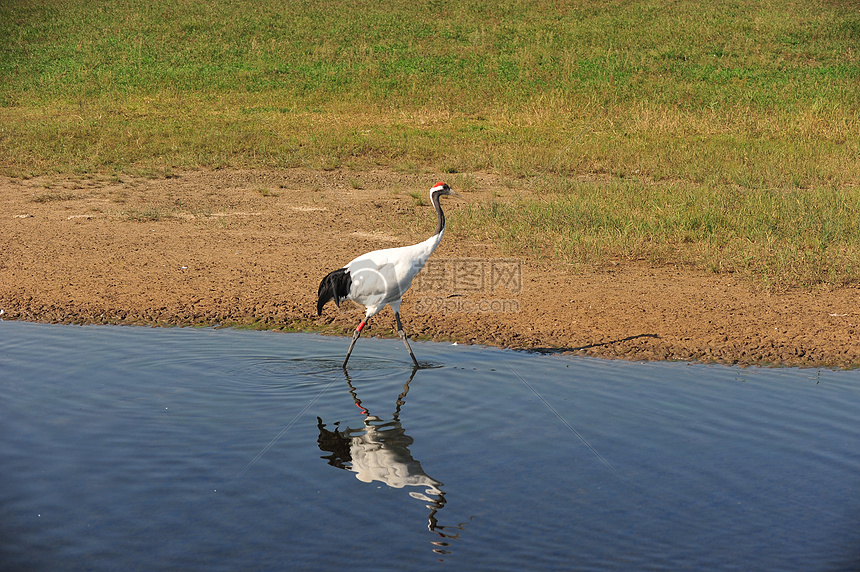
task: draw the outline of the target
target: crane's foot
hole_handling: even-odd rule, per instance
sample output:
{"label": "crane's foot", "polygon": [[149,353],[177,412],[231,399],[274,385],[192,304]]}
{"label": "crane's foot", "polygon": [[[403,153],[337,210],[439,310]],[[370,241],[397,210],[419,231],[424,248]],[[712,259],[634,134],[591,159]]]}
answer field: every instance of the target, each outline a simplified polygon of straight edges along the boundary
{"label": "crane's foot", "polygon": [[342,365],[343,370],[347,368],[346,367],[355,344],[357,340],[360,336],[361,331],[364,327],[366,325],[366,321],[362,321],[356,329],[344,361]]}
{"label": "crane's foot", "polygon": [[407,349],[414,364],[415,369],[420,367],[415,356],[412,350],[408,341],[408,338],[403,330],[400,330],[399,334],[405,345]]}
{"label": "crane's foot", "polygon": [[408,338],[403,329],[399,316],[399,312],[395,312],[395,317],[399,335],[403,341],[416,368],[420,367],[416,359],[408,341]]}

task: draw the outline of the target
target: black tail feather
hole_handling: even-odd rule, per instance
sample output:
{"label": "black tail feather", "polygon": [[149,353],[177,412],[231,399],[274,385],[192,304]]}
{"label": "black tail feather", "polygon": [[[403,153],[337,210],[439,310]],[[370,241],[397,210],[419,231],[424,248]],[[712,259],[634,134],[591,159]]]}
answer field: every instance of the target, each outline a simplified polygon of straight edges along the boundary
{"label": "black tail feather", "polygon": [[350,274],[346,268],[341,268],[330,273],[321,281],[318,293],[318,302],[317,307],[318,315],[321,315],[324,305],[333,299],[339,308],[340,301],[347,297],[351,283]]}

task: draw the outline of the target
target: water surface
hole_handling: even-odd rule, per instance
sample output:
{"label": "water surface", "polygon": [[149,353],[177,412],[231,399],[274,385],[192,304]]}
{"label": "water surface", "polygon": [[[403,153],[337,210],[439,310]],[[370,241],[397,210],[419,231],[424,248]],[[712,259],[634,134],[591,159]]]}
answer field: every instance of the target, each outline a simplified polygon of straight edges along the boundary
{"label": "water surface", "polygon": [[0,556],[4,570],[211,570],[352,569],[587,570],[591,569],[848,570],[860,565],[860,373],[809,369],[747,369],[674,363],[629,363],[427,343],[412,344],[424,367],[416,372],[399,340],[360,339],[346,377],[340,367],[348,339],[255,331],[57,326],[0,321]]}

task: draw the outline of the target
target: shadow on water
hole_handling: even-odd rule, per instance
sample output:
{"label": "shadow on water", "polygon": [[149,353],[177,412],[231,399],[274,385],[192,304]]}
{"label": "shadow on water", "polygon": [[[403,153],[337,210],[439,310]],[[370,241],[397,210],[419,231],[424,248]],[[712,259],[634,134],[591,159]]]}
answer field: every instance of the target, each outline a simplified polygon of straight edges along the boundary
{"label": "shadow on water", "polygon": [[409,448],[415,440],[407,435],[400,418],[402,407],[418,368],[412,370],[395,402],[395,409],[388,421],[373,414],[364,407],[347,371],[343,372],[350,395],[364,418],[362,427],[340,429],[340,421],[335,422],[333,431],[327,429],[321,418],[317,416],[317,425],[319,432],[318,443],[320,450],[329,454],[320,457],[334,467],[353,472],[358,480],[366,483],[379,482],[396,489],[408,487],[424,488],[423,492],[415,491],[409,492],[409,497],[425,503],[429,511],[428,520],[428,530],[439,537],[431,542],[435,553],[441,556],[450,555],[451,541],[458,540],[466,522],[453,526],[444,526],[439,523],[438,514],[446,504],[446,493],[441,482],[426,473],[418,460],[414,459]]}

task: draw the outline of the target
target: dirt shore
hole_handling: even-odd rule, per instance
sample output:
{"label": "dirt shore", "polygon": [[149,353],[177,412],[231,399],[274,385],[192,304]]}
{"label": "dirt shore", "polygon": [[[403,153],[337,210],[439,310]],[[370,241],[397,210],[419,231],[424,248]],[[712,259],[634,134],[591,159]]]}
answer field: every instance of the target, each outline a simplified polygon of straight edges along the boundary
{"label": "dirt shore", "polygon": [[[437,177],[431,174],[297,170],[273,172],[216,170],[183,172],[169,178],[81,177],[0,178],[0,318],[46,322],[181,325],[225,324],[349,334],[363,315],[363,309],[352,303],[328,306],[318,319],[315,306],[318,283],[325,274],[366,251],[417,242],[432,233],[436,223],[430,206],[417,204],[410,192],[426,193]],[[497,246],[458,238],[453,227],[406,297],[401,311],[405,329],[413,338],[643,360],[692,360],[705,362],[850,367],[860,365],[858,287],[772,293],[754,291],[748,283],[729,275],[714,275],[676,268],[625,262],[609,269],[587,270],[505,254]],[[486,193],[506,191],[492,175],[479,175],[476,188],[463,194],[475,201]],[[394,317],[387,309],[371,321],[369,335],[392,336]],[[460,200],[445,202],[447,213],[465,208]]]}

